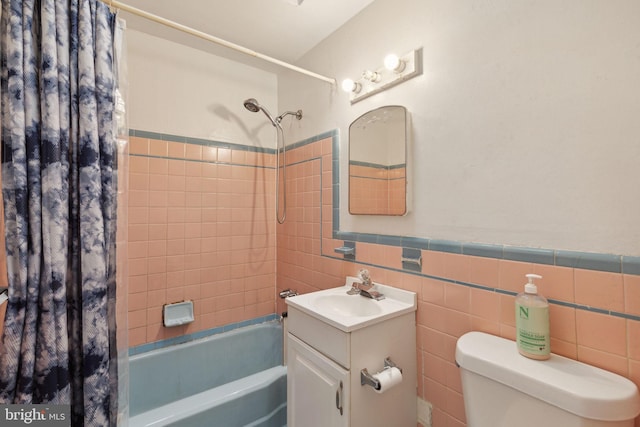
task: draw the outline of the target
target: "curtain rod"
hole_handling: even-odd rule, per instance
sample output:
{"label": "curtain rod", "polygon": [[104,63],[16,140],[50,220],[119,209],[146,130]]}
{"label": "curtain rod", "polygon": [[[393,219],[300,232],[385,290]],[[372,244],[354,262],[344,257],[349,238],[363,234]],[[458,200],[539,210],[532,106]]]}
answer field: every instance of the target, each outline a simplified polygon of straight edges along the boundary
{"label": "curtain rod", "polygon": [[327,77],[305,69],[280,60],[254,51],[239,45],[172,21],[131,6],[115,0],[100,0],[114,8],[119,9],[158,23],[214,43],[263,60],[318,79],[334,85],[337,83],[334,78]]}

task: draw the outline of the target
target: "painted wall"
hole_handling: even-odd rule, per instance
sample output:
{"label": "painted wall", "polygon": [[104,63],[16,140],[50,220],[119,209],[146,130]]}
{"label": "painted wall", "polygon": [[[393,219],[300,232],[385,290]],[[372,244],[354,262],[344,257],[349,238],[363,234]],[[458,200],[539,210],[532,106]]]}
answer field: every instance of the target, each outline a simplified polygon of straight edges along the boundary
{"label": "painted wall", "polygon": [[[412,117],[413,141],[410,151],[414,200],[412,212],[404,218],[377,218],[349,216],[346,210],[339,212],[343,231],[374,232],[383,228],[393,235],[639,256],[640,198],[634,196],[640,177],[640,123],[635,119],[640,108],[640,4],[633,0],[620,0],[612,4],[604,0],[455,2],[414,0],[377,0],[341,29],[323,41],[300,61],[299,65],[336,78],[357,78],[364,68],[378,68],[389,51],[401,54],[415,48],[423,47],[424,75],[351,106],[346,94],[321,82],[286,71],[279,86],[280,108],[295,106],[305,111],[304,127],[292,130],[295,141],[334,128],[346,137],[349,123],[369,109],[388,104],[406,105]],[[346,158],[348,140],[341,138],[341,158]],[[347,187],[341,187],[340,201],[346,207]],[[347,163],[341,163],[341,175],[346,176]]]}
{"label": "painted wall", "polygon": [[127,30],[129,92],[129,128],[174,135],[271,148],[275,148],[275,134],[272,126],[262,114],[251,113],[244,108],[243,101],[248,98],[255,98],[267,108],[272,108],[274,115],[277,105],[277,77],[273,74],[137,31]]}

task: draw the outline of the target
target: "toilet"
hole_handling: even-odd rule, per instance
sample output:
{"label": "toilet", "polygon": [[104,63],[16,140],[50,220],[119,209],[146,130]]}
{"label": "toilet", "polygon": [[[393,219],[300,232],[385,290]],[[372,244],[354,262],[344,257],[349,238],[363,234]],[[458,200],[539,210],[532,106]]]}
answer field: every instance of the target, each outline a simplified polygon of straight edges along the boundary
{"label": "toilet", "polygon": [[640,397],[636,385],[628,379],[618,375],[583,363],[553,354],[549,360],[543,361],[531,360],[519,354],[515,342],[481,332],[469,332],[458,339],[456,347],[456,361],[461,370],[462,387],[468,427],[633,427],[635,417],[640,414]]}

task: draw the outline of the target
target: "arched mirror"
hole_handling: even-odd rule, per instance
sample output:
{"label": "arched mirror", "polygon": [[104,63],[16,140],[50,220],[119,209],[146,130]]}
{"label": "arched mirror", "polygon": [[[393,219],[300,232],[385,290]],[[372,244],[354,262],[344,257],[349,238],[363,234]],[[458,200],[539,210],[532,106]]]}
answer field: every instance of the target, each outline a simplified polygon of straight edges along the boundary
{"label": "arched mirror", "polygon": [[349,213],[355,215],[388,215],[401,216],[407,213],[406,193],[407,183],[406,163],[407,141],[407,115],[406,108],[401,106],[384,106],[368,112],[356,119],[349,127]]}

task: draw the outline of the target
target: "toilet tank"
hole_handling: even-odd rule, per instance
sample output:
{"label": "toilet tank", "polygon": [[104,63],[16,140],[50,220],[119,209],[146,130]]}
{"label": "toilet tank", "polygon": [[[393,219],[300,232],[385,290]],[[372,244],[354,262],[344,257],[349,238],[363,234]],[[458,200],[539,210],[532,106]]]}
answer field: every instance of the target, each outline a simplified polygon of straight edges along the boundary
{"label": "toilet tank", "polygon": [[553,354],[549,360],[543,361],[532,360],[518,354],[515,342],[481,332],[470,332],[459,338],[456,348],[456,361],[461,370],[462,387],[468,427],[633,427],[635,418],[640,412],[640,397],[636,385],[626,378],[577,361]]}

